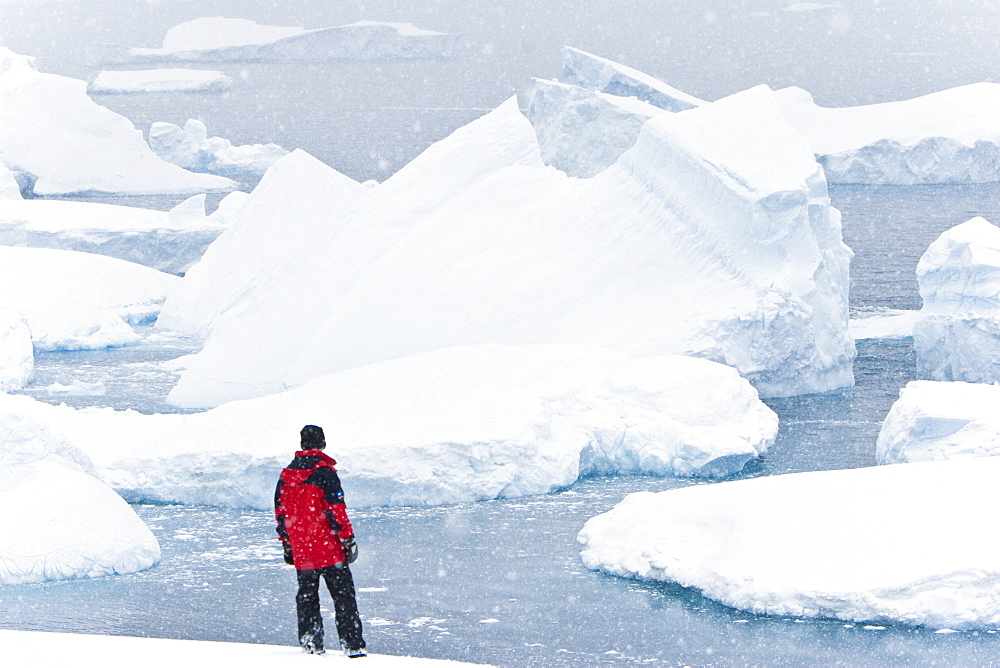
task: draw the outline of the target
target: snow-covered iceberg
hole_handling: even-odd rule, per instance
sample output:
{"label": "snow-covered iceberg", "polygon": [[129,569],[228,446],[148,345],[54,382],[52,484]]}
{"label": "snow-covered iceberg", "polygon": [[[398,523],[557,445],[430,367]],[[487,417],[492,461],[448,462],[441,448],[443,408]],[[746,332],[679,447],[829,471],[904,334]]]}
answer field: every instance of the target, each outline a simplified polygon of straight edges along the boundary
{"label": "snow-covered iceberg", "polygon": [[785,117],[808,138],[825,170],[829,183],[919,184],[926,183],[1000,182],[1000,83],[976,83],[945,90],[908,100],[845,108],[825,108],[816,104],[809,93],[795,86],[775,92]]}
{"label": "snow-covered iceberg", "polygon": [[162,160],[155,155],[129,120],[93,102],[87,94],[85,81],[36,71],[30,60],[0,46],[0,107],[3,111],[3,121],[0,125],[0,162],[23,181],[22,192],[30,191],[39,196],[94,192],[134,194],[191,193],[232,190],[236,184],[228,179],[208,174],[194,174]]}
{"label": "snow-covered iceberg", "polygon": [[959,382],[911,381],[902,390],[883,422],[878,438],[876,456],[879,464],[890,464],[1000,455],[1000,385]]}
{"label": "snow-covered iceberg", "polygon": [[943,381],[1000,382],[1000,229],[978,216],[947,231],[930,245],[918,263],[917,274],[923,304],[919,317],[913,325],[913,335],[920,377]]}
{"label": "snow-covered iceberg", "polygon": [[79,350],[131,344],[140,340],[129,323],[149,322],[154,319],[170,286],[181,279],[140,265],[104,256],[63,250],[0,246],[0,285],[6,286],[0,293],[0,308],[20,315],[28,324],[35,350]]}
{"label": "snow-covered iceberg", "polygon": [[0,535],[0,584],[4,585],[129,573],[149,568],[160,560],[160,547],[155,537],[125,501],[95,476],[95,469],[89,458],[56,432],[22,415],[4,410],[0,415],[0,506],[9,510],[5,515],[5,529]]}
{"label": "snow-covered iceberg", "polygon": [[259,179],[273,163],[289,152],[274,143],[233,146],[229,140],[218,137],[208,137],[206,126],[200,121],[190,118],[183,127],[165,122],[152,123],[149,133],[149,145],[161,159],[193,172],[218,174],[236,180]]}
{"label": "snow-covered iceberg", "polygon": [[232,79],[223,72],[196,69],[174,68],[163,68],[150,70],[103,71],[94,76],[87,88],[88,94],[117,94],[140,93],[185,92],[220,93],[230,89],[232,85]]}
{"label": "snow-covered iceberg", "polygon": [[[839,213],[831,207],[822,171],[804,139],[782,119],[769,88],[759,87],[699,108],[648,120],[636,144],[613,165],[590,179],[572,179],[542,164],[534,130],[512,100],[435,145],[349,208],[307,207],[298,191],[275,187],[260,199],[275,215],[235,226],[220,237],[182,283],[187,304],[166,302],[162,326],[208,336],[203,350],[192,359],[170,397],[179,405],[202,406],[279,391],[327,373],[445,347],[481,343],[594,344],[641,355],[690,354],[732,365],[765,396],[818,392],[852,384],[853,341],[847,330],[848,249],[841,241]],[[210,277],[232,273],[245,278],[225,284],[221,297]]]}
{"label": "snow-covered iceberg", "polygon": [[450,58],[460,36],[421,29],[407,23],[360,21],[352,24],[316,29],[262,25],[247,19],[216,17],[204,17],[180,24],[167,31],[161,48],[129,48],[110,45],[94,45],[93,57],[100,62],[111,63],[147,64],[177,62],[319,62],[343,60],[424,59]]}
{"label": "snow-covered iceberg", "polygon": [[0,245],[61,249],[100,254],[147,266],[170,274],[182,274],[201,257],[209,245],[225,228],[226,221],[233,213],[229,207],[238,204],[243,193],[235,191],[224,198],[220,207],[212,216],[205,216],[205,195],[195,195],[168,212],[99,203],[36,199],[22,200],[0,200]]}
{"label": "snow-covered iceberg", "polygon": [[0,392],[7,392],[22,388],[30,379],[33,373],[34,365],[34,357],[30,331],[26,323],[21,315],[10,310],[0,309]]}
{"label": "snow-covered iceberg", "polygon": [[[56,428],[93,459],[103,479],[130,501],[172,502],[260,508],[270,507],[276,477],[295,449],[301,424],[316,423],[325,428],[330,454],[337,459],[352,506],[431,505],[545,493],[567,486],[586,475],[616,473],[721,477],[738,471],[772,444],[777,431],[777,417],[733,369],[709,361],[677,356],[638,358],[620,352],[586,346],[471,346],[440,350],[324,376],[293,390],[257,399],[231,402],[203,413],[180,415],[74,409],[40,402],[26,396],[0,395],[0,414],[14,411]],[[135,434],[142,434],[143,447],[135,448]]]}
{"label": "snow-covered iceberg", "polygon": [[1000,458],[993,458],[779,475],[661,492],[632,494],[611,511],[588,521],[579,535],[586,566],[624,577],[669,581],[699,589],[705,596],[749,612],[786,617],[835,618],[859,622],[889,622],[951,630],[1000,629],[1000,600],[995,593],[1000,573],[1000,554],[992,527]]}

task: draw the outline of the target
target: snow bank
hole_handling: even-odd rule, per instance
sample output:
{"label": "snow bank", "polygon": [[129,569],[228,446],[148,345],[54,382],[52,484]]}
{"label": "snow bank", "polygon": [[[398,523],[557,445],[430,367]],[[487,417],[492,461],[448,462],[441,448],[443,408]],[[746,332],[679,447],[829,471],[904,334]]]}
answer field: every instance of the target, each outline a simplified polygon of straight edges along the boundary
{"label": "snow bank", "polygon": [[[580,534],[585,565],[619,576],[668,581],[699,589],[705,596],[756,614],[896,623],[959,630],[1000,628],[1000,600],[996,595],[1000,556],[992,530],[996,480],[1000,474],[1000,458],[792,474],[699,486],[654,494],[646,492],[630,495],[613,510],[587,522]],[[877,512],[895,508],[905,512]]]}
{"label": "snow bank", "polygon": [[[545,493],[570,485],[582,476],[607,473],[700,476],[722,476],[738,471],[774,443],[778,418],[758,399],[756,391],[732,369],[709,361],[675,356],[636,358],[620,352],[585,346],[472,346],[441,350],[328,375],[291,391],[252,400],[231,402],[207,412],[187,415],[151,415],[107,410],[80,410],[38,402],[28,396],[0,395],[0,410],[27,414],[60,430],[93,458],[103,478],[128,500],[270,508],[277,475],[293,453],[302,424],[323,425],[331,453],[339,462],[351,506],[432,505]],[[134,434],[142,434],[143,448],[136,448]]]}
{"label": "snow bank", "polygon": [[0,201],[11,199],[22,199],[20,187],[13,172],[4,165],[0,163]]}
{"label": "snow bank", "polygon": [[[769,88],[760,87],[694,110],[659,116],[646,123],[636,144],[618,162],[590,179],[571,179],[541,163],[535,132],[512,100],[435,145],[351,207],[325,206],[302,215],[303,197],[277,183],[258,199],[274,216],[231,229],[216,242],[182,283],[185,304],[169,296],[160,325],[209,336],[169,397],[179,405],[202,406],[279,391],[331,372],[445,347],[482,343],[593,344],[641,355],[690,354],[732,365],[766,396],[816,392],[852,384],[853,341],[847,331],[847,272],[851,253],[841,241],[839,213],[830,206],[822,171],[803,139],[780,116]],[[213,281],[233,272],[240,280]]]}
{"label": "snow bank", "polygon": [[180,62],[320,62],[342,60],[429,59],[450,57],[460,37],[416,28],[412,24],[362,21],[347,25],[308,30],[304,28],[260,25],[251,20],[219,17],[204,17],[174,26],[166,33],[162,48],[126,48],[103,44],[97,58],[103,62],[141,64]]}
{"label": "snow bank", "polygon": [[[10,665],[55,668],[72,668],[83,665],[127,666],[135,664],[139,656],[144,668],[175,668],[180,665],[193,666],[235,665],[241,668],[281,668],[285,666],[297,667],[318,659],[304,656],[298,647],[119,636],[0,630],[0,641],[4,649],[4,655]],[[401,667],[406,668],[439,667],[443,668],[476,665],[454,661],[374,654],[367,654],[365,666]],[[347,664],[348,659],[331,649],[321,660]]]}
{"label": "snow bank", "polygon": [[225,228],[225,218],[232,215],[231,207],[239,204],[239,190],[222,199],[219,210],[211,217],[205,217],[205,195],[196,195],[168,212],[98,203],[35,199],[25,200],[0,200],[0,245],[60,249],[104,255],[147,266],[167,273],[182,274],[202,256],[208,246]]}
{"label": "snow bank", "polygon": [[1000,402],[1000,386],[959,382],[911,381],[900,392],[899,398],[893,405],[884,421],[878,437],[876,456],[879,464],[942,460],[956,458],[991,456],[1000,454],[1000,413],[996,410]]}
{"label": "snow bank", "polygon": [[4,532],[0,536],[0,584],[14,584],[135,572],[152,566],[160,559],[160,548],[154,536],[124,500],[94,476],[95,470],[89,459],[57,433],[19,414],[6,411],[0,414],[0,506],[18,511],[6,513]]}
{"label": "snow bank", "polygon": [[776,94],[783,113],[792,124],[806,135],[824,167],[829,183],[896,184],[991,182],[1000,180],[1000,126],[995,122],[1000,114],[1000,83],[977,83],[941,91],[909,100],[846,108],[824,108],[815,104],[810,94],[796,87],[779,90]]}
{"label": "snow bank", "polygon": [[136,194],[172,193],[193,193],[234,189],[235,183],[222,177],[191,173],[161,160],[146,145],[141,134],[128,119],[94,103],[87,95],[85,81],[36,71],[27,59],[0,47],[0,63],[20,62],[0,70],[0,109],[4,109],[4,118],[0,128],[0,162],[32,183],[34,194],[41,196],[93,192]]}
{"label": "snow bank", "polygon": [[943,381],[958,380],[973,382],[1000,382],[1000,229],[978,216],[947,231],[930,245],[918,263],[917,274],[923,306],[913,328],[914,345],[917,355],[918,371],[922,377]]}
{"label": "snow bank", "polygon": [[132,71],[103,71],[98,73],[88,85],[87,90],[88,94],[110,94],[182,92],[220,93],[232,88],[232,78],[219,71],[173,68]]}
{"label": "snow bank", "polygon": [[169,287],[181,279],[146,267],[104,256],[60,250],[0,246],[0,285],[11,286],[0,292],[0,308],[20,314],[27,322],[35,350],[70,350],[91,349],[135,343],[139,338],[128,324],[154,319]]}
{"label": "snow bank", "polygon": [[190,118],[182,128],[174,124],[163,122],[152,123],[149,133],[149,145],[161,159],[194,172],[218,174],[237,180],[258,179],[276,161],[289,152],[274,143],[233,146],[229,140],[218,137],[207,137],[207,127],[200,121]]}
{"label": "snow bank", "polygon": [[30,379],[33,373],[34,361],[30,330],[20,315],[8,310],[0,309],[0,392],[7,392],[22,388]]}

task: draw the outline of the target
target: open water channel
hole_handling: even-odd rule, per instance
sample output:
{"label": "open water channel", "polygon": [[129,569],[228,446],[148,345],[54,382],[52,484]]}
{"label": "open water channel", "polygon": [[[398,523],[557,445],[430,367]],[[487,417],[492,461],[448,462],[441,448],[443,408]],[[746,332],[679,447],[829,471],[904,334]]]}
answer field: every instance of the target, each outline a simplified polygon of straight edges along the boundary
{"label": "open water channel", "polygon": [[[455,659],[503,665],[907,665],[987,665],[1000,663],[1000,634],[977,632],[943,634],[904,626],[755,616],[727,608],[679,586],[628,580],[588,571],[581,565],[576,535],[586,520],[613,507],[628,493],[712,482],[629,476],[584,479],[568,489],[548,495],[435,508],[378,508],[352,511],[362,555],[353,568],[370,651]],[[0,588],[0,627],[7,628],[266,643],[295,645],[294,573],[282,562],[269,513],[201,507],[143,505],[135,507],[162,543],[163,559],[154,569],[132,575]],[[833,202],[844,212],[844,237],[857,254],[852,267],[852,311],[858,314],[892,308],[919,308],[914,269],[920,254],[940,232],[977,214],[1000,223],[1000,185],[893,187],[839,187],[832,189]],[[881,421],[903,385],[915,376],[912,344],[907,340],[859,342],[855,387],[833,393],[767,401],[782,419],[775,447],[737,477],[874,465],[875,441]],[[174,380],[158,363],[197,349],[195,342],[151,332],[143,345],[116,350],[38,355],[36,380],[25,392],[45,399],[42,388],[56,381],[104,380],[108,395],[73,399],[77,405],[107,405],[150,412],[167,409],[161,401]],[[844,497],[828,500],[864,521],[889,522],[906,508],[856,508],[847,489]],[[350,479],[344,481],[350,505]]]}

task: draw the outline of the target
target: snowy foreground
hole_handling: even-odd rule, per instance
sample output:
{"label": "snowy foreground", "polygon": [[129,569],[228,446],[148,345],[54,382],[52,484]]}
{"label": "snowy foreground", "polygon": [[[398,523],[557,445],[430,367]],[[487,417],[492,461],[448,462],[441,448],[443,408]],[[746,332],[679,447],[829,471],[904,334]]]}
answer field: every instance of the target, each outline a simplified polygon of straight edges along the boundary
{"label": "snowy foreground", "polygon": [[153,153],[131,121],[93,102],[87,94],[85,81],[40,72],[35,69],[33,59],[0,47],[0,109],[4,110],[3,122],[0,126],[0,162],[23,180],[22,189],[43,196],[101,192],[127,194],[193,194],[234,189],[236,184],[228,179],[214,175],[194,174],[161,160]]}
{"label": "snowy foreground", "polygon": [[1000,457],[782,475],[629,496],[612,511],[589,520],[579,535],[586,566],[620,576],[677,582],[725,604],[757,614],[898,623],[959,630],[1000,629],[1000,602],[995,593],[1000,571],[1000,551],[993,531],[996,481],[1000,475]]}
{"label": "snowy foreground", "polygon": [[187,415],[146,415],[102,409],[79,410],[39,402],[27,396],[0,395],[0,415],[25,416],[61,434],[92,458],[101,477],[128,500],[268,509],[272,506],[275,479],[298,445],[298,430],[312,422],[325,428],[330,454],[338,459],[352,507],[443,504],[545,493],[570,485],[583,475],[606,473],[706,476],[722,476],[737,472],[773,444],[778,424],[777,416],[758,399],[756,391],[732,369],[706,360],[671,356],[635,358],[624,353],[583,346],[474,346],[441,350],[325,376],[292,391],[252,400],[231,402],[207,412]]}
{"label": "snowy foreground", "polygon": [[1000,455],[1000,385],[959,382],[924,381],[910,381],[900,392],[899,398],[893,405],[884,421],[878,437],[876,456],[879,464],[888,464]]}
{"label": "snowy foreground", "polygon": [[[340,661],[345,665],[351,660],[332,650],[322,657],[304,655],[299,648],[283,646],[99,635],[0,630],[0,653],[7,665],[37,668],[77,668],[81,666],[130,666],[138,663],[148,668],[175,668],[181,665],[196,667],[203,666],[236,665],[242,668],[280,668],[284,666],[312,666],[320,662]],[[454,661],[370,654],[362,660],[365,666],[441,667],[479,665]]]}

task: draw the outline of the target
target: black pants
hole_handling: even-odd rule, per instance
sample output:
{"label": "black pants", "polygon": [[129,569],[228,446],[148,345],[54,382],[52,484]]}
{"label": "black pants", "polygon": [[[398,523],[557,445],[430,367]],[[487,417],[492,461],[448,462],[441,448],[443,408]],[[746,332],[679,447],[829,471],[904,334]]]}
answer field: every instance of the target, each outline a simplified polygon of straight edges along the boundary
{"label": "black pants", "polygon": [[323,568],[297,571],[299,589],[296,598],[300,644],[304,646],[310,645],[318,650],[324,647],[324,632],[319,600],[319,581],[321,576],[325,580],[334,604],[337,629],[341,645],[350,649],[366,648],[362,635],[362,626],[356,605],[354,582],[349,568],[346,563]]}

